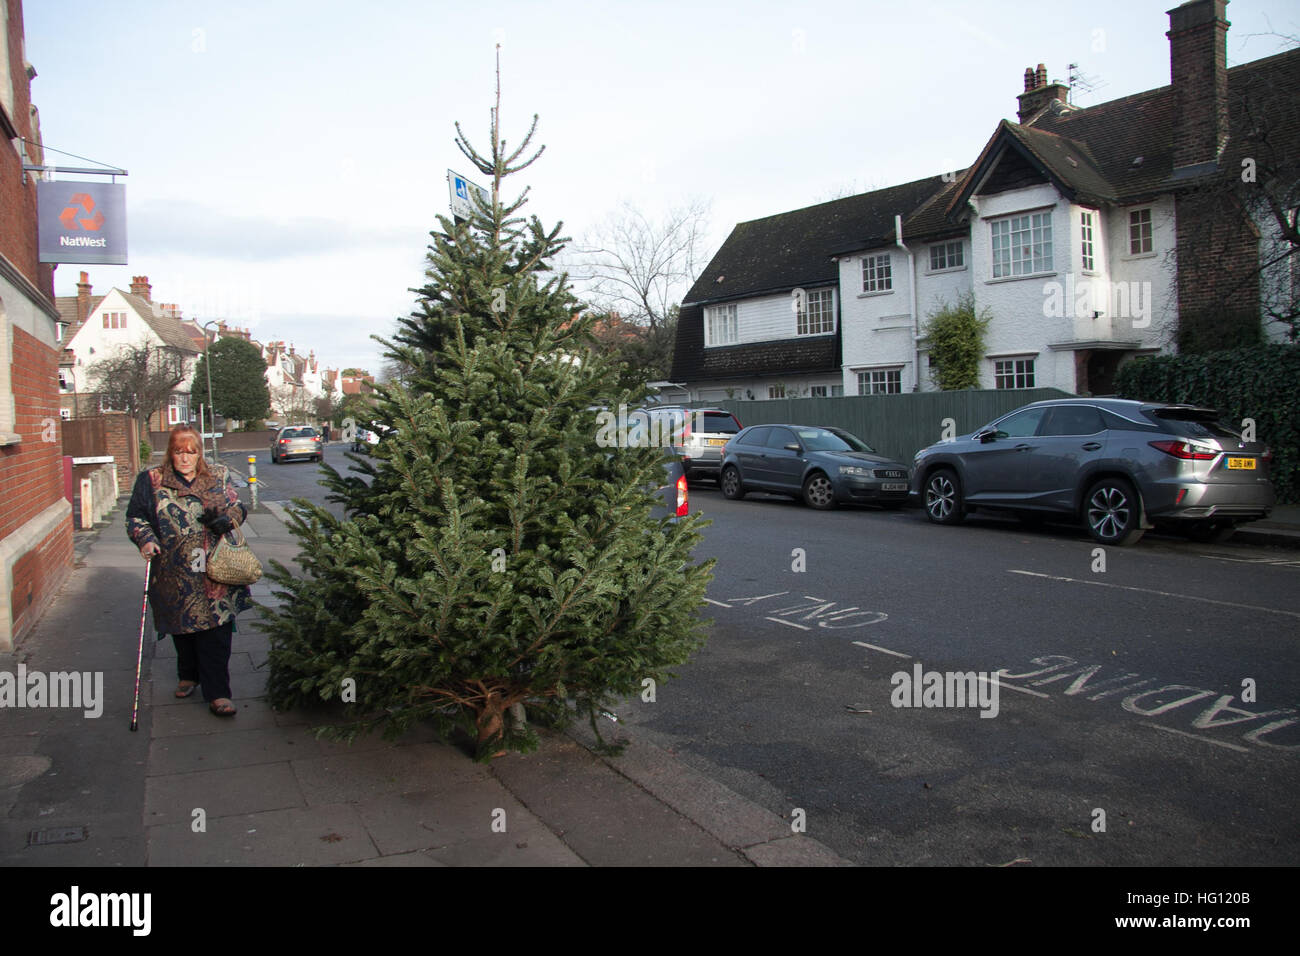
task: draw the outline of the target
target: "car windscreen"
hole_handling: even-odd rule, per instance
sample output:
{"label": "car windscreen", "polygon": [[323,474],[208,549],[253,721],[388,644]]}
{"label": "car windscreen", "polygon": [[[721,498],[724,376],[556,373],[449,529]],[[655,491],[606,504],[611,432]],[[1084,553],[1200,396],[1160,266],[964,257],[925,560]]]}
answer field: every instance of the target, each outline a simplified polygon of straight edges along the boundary
{"label": "car windscreen", "polygon": [[799,439],[807,451],[858,452],[872,453],[873,449],[849,433],[813,428],[795,429]]}
{"label": "car windscreen", "polygon": [[312,427],[287,428],[281,433],[281,438],[309,438],[314,437],[316,433]]}

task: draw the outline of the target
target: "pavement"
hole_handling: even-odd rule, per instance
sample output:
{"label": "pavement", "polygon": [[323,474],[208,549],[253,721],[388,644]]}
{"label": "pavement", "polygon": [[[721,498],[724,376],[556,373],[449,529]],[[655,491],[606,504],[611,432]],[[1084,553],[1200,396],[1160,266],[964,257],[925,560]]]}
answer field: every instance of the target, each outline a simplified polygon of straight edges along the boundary
{"label": "pavement", "polygon": [[[598,756],[590,730],[580,723],[566,733],[541,730],[542,746],[532,755],[509,754],[482,766],[423,727],[390,744],[375,735],[346,744],[317,739],[311,729],[333,719],[327,711],[278,713],[264,700],[269,646],[255,611],[240,617],[230,664],[238,716],[224,719],[211,715],[199,694],[177,701],[173,642],[145,633],[138,732],[130,732],[145,566],[124,532],[125,496],[95,529],[75,533],[76,567],[51,607],[11,654],[0,654],[0,674],[81,672],[86,693],[78,706],[17,706],[0,696],[0,866],[217,866],[240,865],[455,866],[850,865],[807,833],[792,831],[792,820],[755,804],[620,725],[605,723],[604,735],[629,742],[621,757]],[[245,526],[249,542],[264,564],[273,558],[294,569],[297,545],[285,527],[283,507],[273,501],[253,512]],[[1300,547],[1300,507],[1288,505],[1237,532],[1234,543]],[[268,584],[258,583],[253,598],[269,608],[277,604]]]}
{"label": "pavement", "polygon": [[[240,616],[230,668],[237,716],[223,719],[210,714],[200,694],[176,701],[174,648],[145,629],[138,732],[131,727],[145,566],[124,530],[125,495],[102,523],[75,536],[76,567],[50,609],[11,654],[0,654],[0,673],[83,674],[83,692],[76,706],[0,706],[0,866],[717,866],[834,866],[850,864],[783,819],[605,720],[604,732],[630,741],[621,757],[594,754],[589,728],[541,732],[542,744],[533,755],[508,754],[482,766],[423,727],[390,744],[376,734],[348,744],[320,740],[310,731],[331,719],[329,713],[275,712],[264,699],[269,647],[254,611]],[[283,509],[274,502],[251,515],[244,529],[262,563],[274,558],[292,568],[298,547],[283,523]],[[274,607],[270,586],[253,585],[257,602]]]}

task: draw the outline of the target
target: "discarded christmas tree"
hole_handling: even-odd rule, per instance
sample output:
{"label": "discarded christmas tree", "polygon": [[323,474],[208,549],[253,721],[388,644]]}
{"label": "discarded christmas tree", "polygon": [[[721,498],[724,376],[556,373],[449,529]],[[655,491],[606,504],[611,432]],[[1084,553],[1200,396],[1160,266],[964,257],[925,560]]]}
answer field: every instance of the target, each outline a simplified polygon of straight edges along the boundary
{"label": "discarded christmas tree", "polygon": [[501,180],[535,162],[542,150],[523,161],[538,122],[511,154],[499,136],[499,107],[492,111],[490,156],[479,155],[457,127],[457,145],[492,183],[491,204],[480,203],[468,222],[439,218],[417,307],[388,345],[390,357],[405,364],[405,386],[380,387],[376,418],[386,429],[372,462],[350,455],[367,480],[326,469],[330,499],[345,506],[345,521],[303,501],[289,525],[300,543],[303,576],[295,579],[278,566],[270,573],[286,601],[267,621],[271,642],[269,696],[277,708],[319,700],[341,700],[353,718],[337,729],[344,735],[380,727],[394,737],[417,720],[433,719],[445,733],[458,725],[473,733],[481,760],[505,748],[527,750],[537,744],[531,730],[511,717],[512,705],[524,704],[532,716],[593,716],[619,697],[639,693],[646,678],[662,682],[704,642],[700,609],[713,562],[694,565],[690,552],[699,539],[697,515],[674,522],[650,514],[656,488],[664,483],[663,453],[655,447],[610,447],[598,442],[597,411],[643,397],[617,388],[618,369],[592,349],[592,333],[564,279],[546,265],[564,247],[558,231],[515,215],[527,201],[501,202]]}

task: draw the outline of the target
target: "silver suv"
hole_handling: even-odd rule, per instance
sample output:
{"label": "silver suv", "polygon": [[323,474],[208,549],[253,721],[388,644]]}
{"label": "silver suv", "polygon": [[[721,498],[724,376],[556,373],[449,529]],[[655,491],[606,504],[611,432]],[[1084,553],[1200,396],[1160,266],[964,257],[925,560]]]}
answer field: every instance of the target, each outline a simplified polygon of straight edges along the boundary
{"label": "silver suv", "polygon": [[1263,443],[1245,440],[1211,409],[1113,399],[1080,398],[1045,401],[1025,406],[968,435],[929,446],[916,454],[910,496],[922,502],[930,521],[953,525],[975,510],[1006,511],[1028,518],[1055,515],[1078,517],[1098,542],[1109,545],[1132,545],[1151,527],[1182,532],[1201,542],[1225,540],[1240,523],[1267,517],[1276,499],[1269,475],[1272,454]]}
{"label": "silver suv", "polygon": [[687,478],[708,477],[717,480],[720,472],[723,450],[728,441],[741,431],[742,425],[731,412],[724,409],[675,405],[658,405],[643,409],[650,416],[657,433],[664,436],[671,435],[671,450],[678,457]]}

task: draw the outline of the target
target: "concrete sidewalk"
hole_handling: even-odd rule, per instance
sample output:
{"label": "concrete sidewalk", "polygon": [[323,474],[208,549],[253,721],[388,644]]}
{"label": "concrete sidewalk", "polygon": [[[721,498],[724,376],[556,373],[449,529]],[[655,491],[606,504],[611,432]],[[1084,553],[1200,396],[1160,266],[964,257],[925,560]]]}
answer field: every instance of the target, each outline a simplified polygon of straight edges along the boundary
{"label": "concrete sidewalk", "polygon": [[[309,730],[325,714],[274,713],[264,700],[268,646],[254,611],[240,617],[230,666],[238,716],[224,719],[211,715],[199,694],[177,701],[173,643],[146,632],[139,733],[129,732],[145,565],[123,531],[124,498],[97,531],[77,534],[78,567],[52,607],[13,654],[0,656],[0,671],[82,671],[103,673],[102,716],[91,719],[75,708],[0,709],[0,866],[162,865],[351,865],[382,866],[499,865],[552,866],[585,865],[845,865],[845,861],[806,835],[792,833],[789,822],[675,760],[648,742],[633,741],[623,757],[604,759],[586,749],[583,733],[545,733],[538,753],[505,756],[484,767],[422,729],[392,744],[370,735],[350,745],[318,740]],[[292,567],[297,546],[272,507],[250,517],[247,539],[265,564],[272,557]],[[269,585],[258,584],[253,595],[262,604],[274,604]]]}

